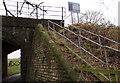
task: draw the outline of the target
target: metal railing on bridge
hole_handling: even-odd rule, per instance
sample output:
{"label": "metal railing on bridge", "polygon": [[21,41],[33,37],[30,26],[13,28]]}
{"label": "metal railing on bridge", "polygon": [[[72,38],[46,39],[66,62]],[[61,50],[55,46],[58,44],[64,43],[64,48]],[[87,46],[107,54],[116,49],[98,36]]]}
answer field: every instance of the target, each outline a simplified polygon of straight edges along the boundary
{"label": "metal railing on bridge", "polygon": [[[108,38],[99,34],[96,34],[87,30],[84,30],[86,29],[75,27],[77,26],[69,25],[73,28],[76,29],[75,32],[69,29],[70,28],[63,27],[60,25],[56,23],[49,20],[48,23],[48,30],[52,30],[53,31],[59,35],[66,40],[67,40],[67,43],[65,43],[66,48],[67,48],[75,55],[88,65],[91,68],[80,68],[79,66],[75,67],[76,70],[81,71],[90,71],[102,81],[108,80],[111,81],[118,81],[119,79],[119,75],[120,71],[117,71],[120,70],[116,67],[118,66],[113,65],[112,68],[109,64],[108,59],[109,58],[108,55],[107,50],[113,50],[113,51],[118,53],[119,54],[120,54],[120,50],[119,50],[116,48],[111,47],[106,45],[102,45],[101,42],[101,40],[105,39],[105,40],[109,41],[118,45],[120,45],[120,43],[111,39]],[[90,51],[85,49],[82,45],[82,39],[84,39],[100,47],[100,49],[99,54],[96,55],[91,52]],[[83,31],[98,38],[98,42],[95,41],[88,38],[81,34]],[[92,57],[94,58],[89,58],[94,61],[94,60],[95,60],[100,63],[102,63],[97,65],[98,67],[91,65],[92,61],[91,63],[89,62],[84,57],[84,56],[87,57]],[[75,46],[79,51],[79,53],[75,53],[73,49],[68,45],[66,44],[69,43]],[[77,38],[76,41],[71,39],[72,38],[67,37],[66,32],[68,32],[72,34],[72,35],[69,34],[69,36],[70,36],[75,35],[73,36]],[[63,29],[63,33],[59,32],[58,28]],[[83,52],[87,53],[87,56],[84,55]],[[100,56],[103,56],[101,59]],[[116,57],[119,55],[115,55]],[[102,67],[99,66],[103,65],[102,66]],[[75,42],[77,41],[78,43]],[[105,59],[102,58],[104,57]],[[96,62],[92,62],[94,63]],[[117,70],[115,70],[116,68]],[[105,72],[106,70],[106,74]]]}
{"label": "metal railing on bridge", "polygon": [[42,19],[58,19],[63,20],[63,19],[66,15],[66,8],[64,7],[46,6],[43,5],[44,2],[40,2],[39,4],[34,4],[30,2],[20,1],[19,2],[14,0],[3,0],[3,3],[0,4],[1,15],[3,15],[17,17],[33,18]]}

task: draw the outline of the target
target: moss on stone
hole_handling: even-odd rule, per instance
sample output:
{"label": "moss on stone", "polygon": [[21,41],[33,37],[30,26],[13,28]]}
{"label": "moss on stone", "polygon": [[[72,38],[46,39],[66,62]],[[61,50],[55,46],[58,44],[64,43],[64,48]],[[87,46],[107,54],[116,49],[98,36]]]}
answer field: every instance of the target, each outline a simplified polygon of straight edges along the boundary
{"label": "moss on stone", "polygon": [[[34,75],[29,77],[31,78],[29,79],[34,80],[35,80],[39,81],[37,80],[41,78],[37,77],[36,77],[38,73],[36,75],[35,73],[37,70],[40,74],[41,71],[39,71],[41,67],[42,64],[46,64],[48,65],[48,69],[50,69],[53,66],[58,66],[53,68],[57,68],[58,69],[58,73],[56,74],[62,74],[57,76],[59,76],[58,79],[58,81],[78,81],[79,76],[77,72],[75,72],[73,68],[68,61],[65,60],[67,60],[63,52],[61,52],[61,50],[59,48],[49,36],[47,30],[43,28],[43,26],[39,24],[36,28],[34,33],[33,44],[33,52],[32,61],[32,65],[30,65],[34,68],[31,68],[30,75]],[[51,60],[52,62],[54,57],[55,59],[55,63],[52,63]],[[51,74],[50,71],[48,70],[50,72],[47,73]],[[53,72],[55,71],[56,73],[56,70],[53,70]],[[60,72],[65,72],[65,74],[63,73]],[[58,65],[53,65],[56,64]],[[44,73],[47,71],[45,68],[46,71]],[[66,73],[66,77],[65,75]],[[53,79],[55,79],[54,77]],[[46,80],[48,80],[47,78]],[[37,64],[38,63],[40,64]],[[39,66],[36,66],[37,65]],[[47,66],[46,67],[47,69]],[[52,69],[51,70],[52,72]],[[60,77],[60,80],[59,78]]]}
{"label": "moss on stone", "polygon": [[58,46],[57,48],[57,45],[53,42],[55,41],[51,40],[47,32],[43,27],[42,25],[38,25],[37,27],[38,31],[39,29],[40,35],[41,36],[43,41],[44,41],[44,47],[47,49],[44,51],[48,51],[45,53],[47,55],[49,53],[54,56],[56,57],[59,62],[59,65],[60,63],[62,67],[63,66],[65,70],[68,74],[70,77],[72,81],[77,81],[79,76],[78,75],[74,70],[71,65],[70,65],[68,61],[65,60],[67,60],[65,56],[65,54],[63,54],[60,50]]}

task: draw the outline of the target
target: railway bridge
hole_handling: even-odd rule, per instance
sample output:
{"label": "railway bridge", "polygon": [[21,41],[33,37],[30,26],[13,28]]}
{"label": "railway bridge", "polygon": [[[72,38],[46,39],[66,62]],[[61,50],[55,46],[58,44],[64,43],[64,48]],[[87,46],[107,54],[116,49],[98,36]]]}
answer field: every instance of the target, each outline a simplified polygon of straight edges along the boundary
{"label": "railway bridge", "polygon": [[[42,81],[46,82],[55,81],[85,81],[87,76],[87,78],[91,77],[92,80],[97,81],[106,82],[104,81],[114,82],[114,81],[119,83],[120,79],[120,72],[119,70],[115,70],[115,66],[116,67],[120,68],[116,65],[110,66],[108,61],[107,50],[112,50],[115,54],[116,52],[115,57],[118,58],[118,54],[120,53],[119,49],[114,48],[106,45],[105,46],[101,44],[102,40],[108,41],[113,43],[116,45],[120,45],[120,43],[108,38],[103,36],[99,34],[96,34],[85,29],[77,27],[73,25],[69,26],[72,27],[72,30],[68,29],[69,28],[64,27],[64,20],[65,14],[66,12],[64,7],[55,7],[55,8],[51,6],[41,6],[42,2],[39,5],[30,3],[31,2],[16,2],[16,5],[12,5],[6,4],[4,0],[3,3],[4,9],[2,9],[3,13],[7,14],[5,15],[1,15],[0,18],[2,21],[0,28],[1,28],[2,36],[0,36],[2,41],[2,58],[0,70],[2,70],[2,79],[6,78],[7,76],[7,55],[10,53],[19,49],[21,49],[21,73],[20,71],[21,76],[21,80],[26,82],[31,81]],[[65,39],[66,44],[62,45],[68,52],[69,57],[73,57],[73,59],[72,66],[70,63],[63,52],[61,52],[55,43],[51,39],[48,34],[49,31],[52,31],[59,35],[60,37]],[[97,45],[100,49],[98,50],[100,54],[95,55],[91,52],[82,47],[81,42],[82,40],[86,40],[88,43]],[[83,34],[80,33],[82,32],[94,36],[93,38],[96,38],[100,41],[94,41]],[[45,18],[48,13],[52,12],[52,14],[57,14],[55,15],[50,15],[54,17],[48,18],[50,19]],[[73,38],[68,38],[68,34],[75,38],[77,40],[73,42]],[[54,16],[59,16],[61,20],[55,20]],[[79,63],[80,64],[75,64],[73,63],[74,61]],[[10,10],[11,6],[12,6],[14,10]],[[99,57],[99,55],[103,55],[103,58]],[[61,32],[59,32],[58,28],[60,28]],[[51,10],[52,7],[55,10]],[[46,31],[45,27],[46,29],[47,27],[48,31]],[[84,56],[81,54],[84,53]],[[118,61],[117,64],[119,65]],[[77,31],[79,32],[74,32]],[[88,58],[89,55],[89,60]]]}
{"label": "railway bridge", "polygon": [[[40,80],[44,79],[45,81],[45,79],[49,81],[51,80],[55,80],[64,77],[59,74],[57,76],[57,74],[52,76],[51,74],[58,73],[62,72],[61,75],[64,75],[64,73],[67,73],[65,69],[63,64],[58,64],[60,63],[55,61],[57,61],[54,56],[50,53],[47,55],[42,56],[43,54],[38,53],[34,53],[35,49],[36,51],[43,52],[41,51],[48,48],[42,47],[38,49],[39,45],[39,44],[44,43],[41,40],[45,41],[38,36],[41,36],[35,33],[39,33],[35,30],[35,28],[37,25],[38,24],[43,24],[44,27],[47,27],[47,19],[40,20],[36,19],[22,18],[16,17],[4,16],[0,16],[0,17],[2,20],[2,54],[2,73],[3,80],[6,76],[7,78],[7,55],[16,50],[21,49],[21,74],[22,80],[30,80],[27,78],[32,78],[33,80],[38,78],[40,81],[39,76],[41,75],[36,76],[38,73],[39,71],[43,76],[45,72],[46,73],[45,76]],[[43,58],[50,59],[48,60],[52,61],[54,62],[50,62],[40,63],[42,61]],[[59,24],[62,21],[60,20],[51,20]],[[68,76],[63,78],[66,80],[71,77]],[[36,48],[34,48],[34,45],[36,45]],[[57,68],[55,69],[53,71],[53,68]],[[38,41],[37,43],[34,41]],[[53,73],[49,73],[50,71]],[[31,74],[32,71],[32,75],[28,75]],[[31,77],[29,76],[33,76],[33,78]],[[39,64],[37,63],[38,62],[39,62]],[[48,64],[51,63],[50,65]],[[49,72],[47,72],[48,70]],[[49,58],[50,57],[52,58]],[[46,77],[47,76],[49,77]]]}

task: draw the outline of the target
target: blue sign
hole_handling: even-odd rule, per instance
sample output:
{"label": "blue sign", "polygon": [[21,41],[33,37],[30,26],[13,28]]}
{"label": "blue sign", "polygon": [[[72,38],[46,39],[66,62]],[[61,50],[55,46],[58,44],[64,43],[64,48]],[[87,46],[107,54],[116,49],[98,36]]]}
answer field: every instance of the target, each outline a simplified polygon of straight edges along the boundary
{"label": "blue sign", "polygon": [[68,2],[69,10],[70,11],[76,13],[80,13],[80,4],[78,3]]}

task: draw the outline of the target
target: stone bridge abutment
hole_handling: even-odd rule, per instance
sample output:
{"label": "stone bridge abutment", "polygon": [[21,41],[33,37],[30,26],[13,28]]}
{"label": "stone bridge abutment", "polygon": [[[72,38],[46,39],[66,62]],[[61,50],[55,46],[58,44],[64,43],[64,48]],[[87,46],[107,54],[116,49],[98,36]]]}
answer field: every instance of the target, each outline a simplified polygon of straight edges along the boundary
{"label": "stone bridge abutment", "polygon": [[19,50],[17,49],[21,49],[21,74],[22,78],[25,78],[26,72],[27,74],[26,68],[27,70],[27,64],[29,56],[31,56],[31,50],[32,34],[33,34],[35,25],[39,23],[39,21],[37,20],[33,21],[32,19],[18,18],[12,17],[8,17],[2,16],[2,73],[3,71],[2,76],[3,78],[7,77],[7,55],[14,51]]}
{"label": "stone bridge abutment", "polygon": [[[31,48],[32,44],[32,40],[34,32],[34,29],[37,24],[41,24],[45,27],[47,27],[47,19],[41,19],[43,20],[35,19],[26,18],[14,17],[4,16],[0,16],[1,19],[2,17],[2,78],[3,80],[6,76],[7,78],[7,55],[19,49],[21,49],[21,76],[23,80],[26,79],[26,75],[28,71],[27,72],[27,68],[29,68],[31,57],[29,56],[32,56],[32,50]],[[52,20],[58,23],[62,20]]]}

